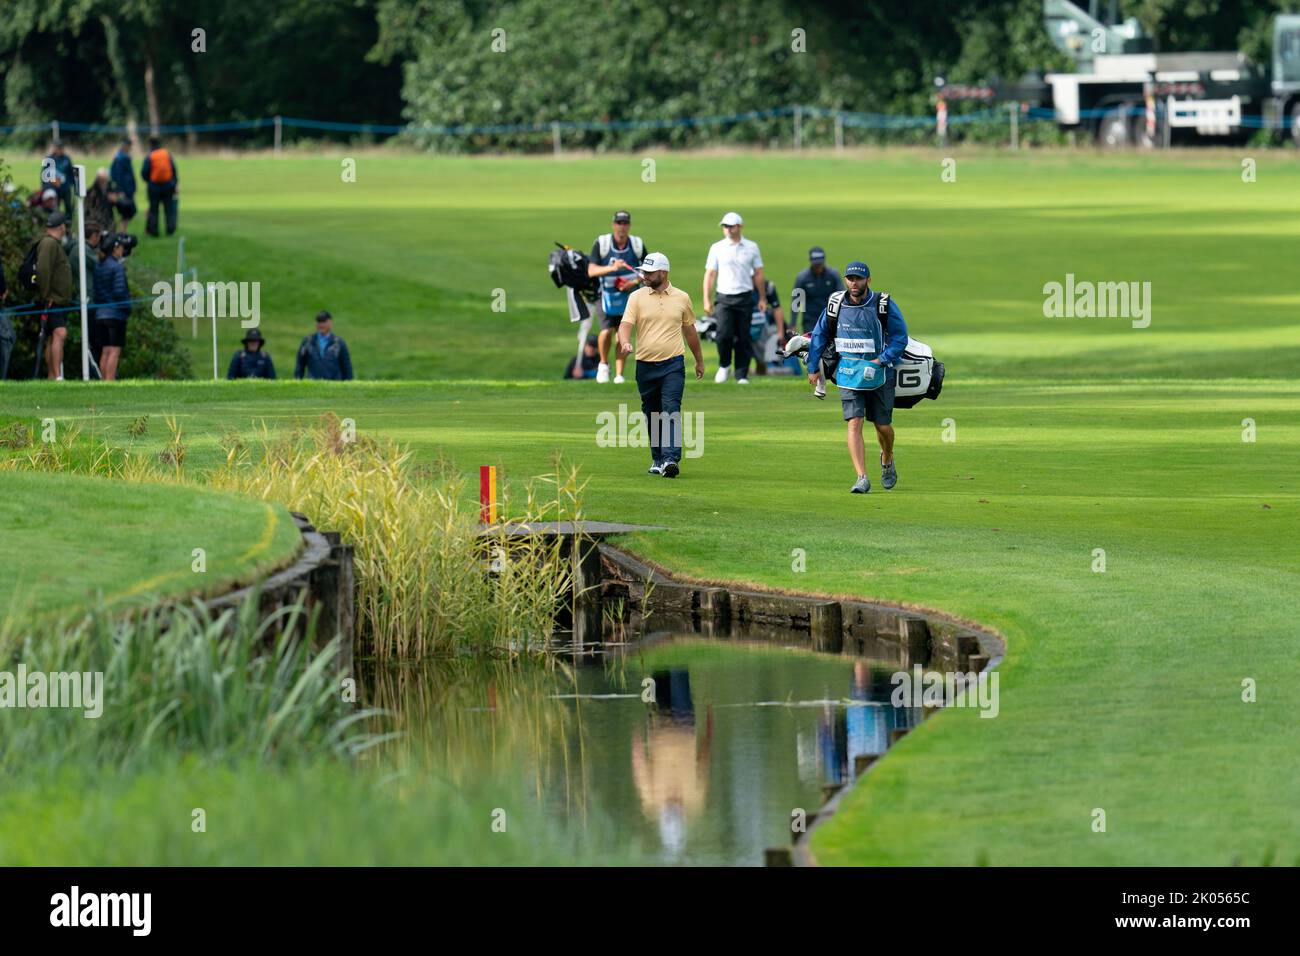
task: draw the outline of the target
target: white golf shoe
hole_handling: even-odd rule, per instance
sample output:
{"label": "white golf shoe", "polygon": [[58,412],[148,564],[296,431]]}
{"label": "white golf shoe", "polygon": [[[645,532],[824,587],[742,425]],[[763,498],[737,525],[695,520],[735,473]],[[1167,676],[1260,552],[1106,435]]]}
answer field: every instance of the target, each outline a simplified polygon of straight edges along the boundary
{"label": "white golf shoe", "polygon": [[596,379],[597,383],[608,383],[610,379],[609,368],[608,364],[602,363],[598,365]]}
{"label": "white golf shoe", "polygon": [[614,384],[623,384],[626,380],[624,376],[620,374],[616,374],[613,380]]}
{"label": "white golf shoe", "polygon": [[727,381],[729,369],[725,367],[720,367],[714,377],[715,383],[721,384]]}

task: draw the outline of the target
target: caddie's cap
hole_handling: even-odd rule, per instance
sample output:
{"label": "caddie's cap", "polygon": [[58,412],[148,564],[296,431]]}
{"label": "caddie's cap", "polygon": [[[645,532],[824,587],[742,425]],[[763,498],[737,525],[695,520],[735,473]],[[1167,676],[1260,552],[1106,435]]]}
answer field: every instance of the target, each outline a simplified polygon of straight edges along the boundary
{"label": "caddie's cap", "polygon": [[860,260],[855,260],[846,265],[843,275],[847,277],[853,276],[870,277],[871,273],[867,264]]}

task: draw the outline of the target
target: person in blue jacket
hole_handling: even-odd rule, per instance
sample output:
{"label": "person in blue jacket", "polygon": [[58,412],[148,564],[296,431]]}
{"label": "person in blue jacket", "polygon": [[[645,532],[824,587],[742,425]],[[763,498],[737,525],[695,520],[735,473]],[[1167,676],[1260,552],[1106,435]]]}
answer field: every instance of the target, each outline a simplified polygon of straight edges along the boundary
{"label": "person in blue jacket", "polygon": [[98,248],[98,261],[94,268],[92,289],[95,305],[95,326],[96,338],[102,345],[99,365],[101,377],[106,381],[116,380],[121,353],[124,346],[126,326],[131,311],[130,294],[123,262],[124,248],[118,236],[111,233],[101,238]]}
{"label": "person in blue jacket", "polygon": [[327,311],[321,311],[316,317],[316,332],[305,337],[298,348],[294,377],[300,379],[351,380],[354,376],[346,341],[332,333],[332,315]]}
{"label": "person in blue jacket", "polygon": [[126,232],[137,211],[135,200],[136,188],[136,180],[130,157],[131,143],[130,139],[122,139],[109,167],[110,190],[116,198],[115,203],[120,222],[120,231]]}
{"label": "person in blue jacket", "polygon": [[228,370],[227,378],[231,380],[249,378],[276,379],[276,374],[273,362],[269,353],[265,351],[265,340],[259,329],[255,327],[247,331],[241,342],[244,347],[233,355]]}
{"label": "person in blue jacket", "polygon": [[898,482],[893,453],[894,437],[892,422],[896,373],[893,367],[906,349],[908,337],[903,315],[889,294],[870,291],[870,271],[865,261],[851,261],[842,274],[847,291],[833,294],[814,327],[807,359],[810,385],[821,385],[821,360],[832,340],[839,359],[835,374],[848,432],[848,449],[858,477],[850,492],[868,494],[872,486],[866,472],[863,430],[865,418],[873,422],[881,451],[882,483],[887,491]]}

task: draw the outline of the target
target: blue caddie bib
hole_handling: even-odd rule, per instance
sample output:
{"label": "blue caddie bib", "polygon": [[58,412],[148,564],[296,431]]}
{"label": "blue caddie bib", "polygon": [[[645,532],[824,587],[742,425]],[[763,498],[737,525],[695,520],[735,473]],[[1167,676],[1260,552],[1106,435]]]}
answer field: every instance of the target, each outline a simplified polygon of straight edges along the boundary
{"label": "blue caddie bib", "polygon": [[887,370],[883,365],[873,364],[871,360],[877,358],[885,347],[883,326],[879,317],[881,293],[871,292],[861,305],[854,305],[848,301],[847,296],[839,293],[832,296],[832,302],[839,297],[835,344],[840,360],[834,377],[837,387],[858,390],[873,390],[886,383]]}

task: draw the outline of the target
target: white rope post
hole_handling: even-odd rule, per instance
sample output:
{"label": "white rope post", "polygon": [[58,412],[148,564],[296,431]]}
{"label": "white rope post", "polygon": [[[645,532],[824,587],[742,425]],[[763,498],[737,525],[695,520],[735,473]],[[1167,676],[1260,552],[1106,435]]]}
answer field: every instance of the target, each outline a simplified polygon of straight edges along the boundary
{"label": "white rope post", "polygon": [[88,316],[88,302],[86,282],[84,198],[86,194],[85,177],[85,165],[78,164],[74,166],[77,182],[77,238],[79,269],[79,289],[82,345],[82,363],[83,381],[90,381],[90,350]]}
{"label": "white rope post", "polygon": [[212,322],[213,364],[213,373],[214,381],[219,380],[218,369],[217,319],[214,300],[215,294],[215,287],[210,283],[207,292],[207,306]]}
{"label": "white rope post", "polygon": [[843,118],[837,113],[834,120],[835,147],[837,151],[842,151],[844,147],[843,128]]}
{"label": "white rope post", "polygon": [[561,158],[562,151],[561,142],[560,125],[558,121],[554,121],[551,125],[553,148],[553,153],[556,159]]}
{"label": "white rope post", "polygon": [[58,119],[51,120],[51,134],[52,140],[58,140],[60,137],[60,125]]}
{"label": "white rope post", "polygon": [[281,154],[282,146],[282,118],[279,114],[274,117],[274,152],[277,156]]}
{"label": "white rope post", "polygon": [[794,149],[799,152],[802,148],[802,108],[797,106],[794,109]]}
{"label": "white rope post", "polygon": [[1011,129],[1011,149],[1018,152],[1019,146],[1019,142],[1018,119],[1020,111],[1020,106],[1019,102],[1013,102],[1008,104],[1010,113]]}

